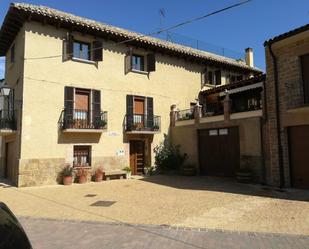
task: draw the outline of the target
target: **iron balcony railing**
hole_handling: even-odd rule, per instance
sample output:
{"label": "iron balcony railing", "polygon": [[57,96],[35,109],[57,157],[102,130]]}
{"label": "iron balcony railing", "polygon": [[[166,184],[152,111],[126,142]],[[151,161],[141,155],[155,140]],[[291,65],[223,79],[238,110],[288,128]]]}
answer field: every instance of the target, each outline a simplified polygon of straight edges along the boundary
{"label": "iron balcony railing", "polygon": [[185,110],[181,110],[177,112],[177,120],[181,121],[182,120],[187,120],[194,119],[194,109],[187,109]]}
{"label": "iron balcony railing", "polygon": [[16,126],[15,111],[11,110],[0,110],[0,129],[3,129],[16,130]]}
{"label": "iron balcony railing", "polygon": [[161,130],[161,118],[162,117],[153,115],[131,114],[126,114],[125,117],[125,130],[128,131],[154,131],[156,132]]}
{"label": "iron balcony railing", "polygon": [[262,103],[261,99],[255,98],[257,99],[254,98],[250,99],[234,99],[232,100],[231,113],[235,113],[242,112],[258,110],[262,109]]}
{"label": "iron balcony railing", "polygon": [[101,112],[103,111],[98,112],[85,110],[77,109],[64,109],[61,114],[60,120],[59,123],[61,128],[64,129],[103,129],[107,128],[107,112]]}
{"label": "iron balcony railing", "polygon": [[223,115],[224,113],[223,105],[222,102],[216,102],[212,103],[206,103],[202,110],[202,116],[205,117],[220,115]]}

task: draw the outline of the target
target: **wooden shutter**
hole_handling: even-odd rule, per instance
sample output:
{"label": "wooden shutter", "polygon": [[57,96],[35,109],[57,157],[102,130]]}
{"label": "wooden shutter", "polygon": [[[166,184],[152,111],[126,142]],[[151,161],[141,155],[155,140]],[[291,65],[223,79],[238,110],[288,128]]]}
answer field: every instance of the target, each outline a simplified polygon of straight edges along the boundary
{"label": "wooden shutter", "polygon": [[215,72],[215,76],[216,80],[215,85],[221,85],[221,70],[216,70]]}
{"label": "wooden shutter", "polygon": [[207,68],[203,71],[202,70],[201,77],[201,85],[202,87],[206,84],[208,83],[207,80],[208,75]]}
{"label": "wooden shutter", "polygon": [[132,69],[132,49],[130,49],[127,53],[125,57],[125,74],[129,73]]}
{"label": "wooden shutter", "polygon": [[64,114],[64,118],[63,123],[64,121],[64,127],[69,128],[73,123],[74,104],[74,88],[72,87],[67,86],[65,87],[64,102],[64,109],[65,107]]}
{"label": "wooden shutter", "polygon": [[155,54],[153,53],[151,53],[147,55],[147,70],[148,72],[152,72],[156,70],[156,67],[155,63],[156,65]]}
{"label": "wooden shutter", "polygon": [[74,40],[72,34],[70,33],[67,34],[66,49],[66,58],[68,59],[72,59],[73,55],[73,44]]}
{"label": "wooden shutter", "polygon": [[127,117],[126,121],[127,125],[127,129],[130,130],[132,129],[133,121],[133,105],[134,99],[133,95],[127,95],[126,98],[126,117]]}
{"label": "wooden shutter", "polygon": [[307,54],[302,56],[301,57],[302,75],[303,86],[304,96],[304,102],[305,104],[309,103],[309,54]]}
{"label": "wooden shutter", "polygon": [[147,97],[147,124],[148,128],[153,128],[154,123],[154,119],[153,102],[153,98],[149,97]]}
{"label": "wooden shutter", "polygon": [[96,61],[103,61],[103,42],[98,40],[93,42],[93,60]]}
{"label": "wooden shutter", "polygon": [[101,125],[101,94],[100,90],[92,90],[92,117],[93,123],[95,127],[100,127]]}

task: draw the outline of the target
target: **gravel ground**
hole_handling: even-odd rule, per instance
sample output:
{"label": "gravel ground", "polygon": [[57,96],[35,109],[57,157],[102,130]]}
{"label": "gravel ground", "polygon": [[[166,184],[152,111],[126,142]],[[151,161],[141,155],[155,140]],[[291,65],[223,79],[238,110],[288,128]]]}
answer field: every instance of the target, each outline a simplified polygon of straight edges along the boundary
{"label": "gravel ground", "polygon": [[5,186],[0,184],[0,200],[4,202],[19,216],[43,218],[50,218],[62,220],[97,221],[136,224],[165,225],[180,227],[187,227],[271,233],[309,235],[309,191],[292,189],[288,189],[283,192],[259,185],[247,185],[235,183],[231,179],[204,177],[160,176],[146,178],[138,177],[128,180],[115,180],[99,183],[89,183],[81,185],[64,186],[60,185],[54,186],[19,188]]}

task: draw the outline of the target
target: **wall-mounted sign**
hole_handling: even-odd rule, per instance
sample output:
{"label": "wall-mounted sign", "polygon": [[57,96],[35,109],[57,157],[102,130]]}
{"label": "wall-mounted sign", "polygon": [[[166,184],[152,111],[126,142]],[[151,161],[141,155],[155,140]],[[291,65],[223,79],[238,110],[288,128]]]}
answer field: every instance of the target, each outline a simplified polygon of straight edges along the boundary
{"label": "wall-mounted sign", "polygon": [[212,130],[209,130],[209,136],[217,136],[218,134],[218,130],[216,129]]}
{"label": "wall-mounted sign", "polygon": [[219,129],[219,135],[228,135],[228,129]]}
{"label": "wall-mounted sign", "polygon": [[120,136],[120,133],[115,131],[111,131],[106,134],[109,136]]}

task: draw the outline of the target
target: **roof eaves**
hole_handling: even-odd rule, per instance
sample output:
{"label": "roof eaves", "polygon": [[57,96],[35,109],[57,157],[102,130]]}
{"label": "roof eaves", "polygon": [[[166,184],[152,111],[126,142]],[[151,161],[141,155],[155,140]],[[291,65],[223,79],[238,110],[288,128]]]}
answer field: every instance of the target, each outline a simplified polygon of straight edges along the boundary
{"label": "roof eaves", "polygon": [[176,53],[182,54],[186,56],[190,56],[204,60],[207,60],[211,62],[243,69],[249,71],[258,73],[263,72],[259,69],[254,67],[250,67],[243,62],[240,62],[230,58],[214,54],[204,51],[185,46],[167,41],[152,37],[144,35],[140,33],[127,30],[103,23],[99,22],[86,18],[81,17],[68,13],[54,9],[48,7],[22,3],[12,3],[10,8],[14,8],[23,12],[30,15],[34,15],[35,14],[41,16],[46,17],[79,26],[88,28],[116,36],[124,40],[131,39],[135,39],[135,41],[146,45],[150,45],[156,47],[172,51]]}
{"label": "roof eaves", "polygon": [[216,87],[202,91],[201,90],[201,94],[206,95],[208,95],[218,93],[227,90],[233,89],[244,86],[251,85],[256,83],[261,82],[266,80],[266,74],[261,74],[255,77],[239,81],[238,81],[234,83],[224,85],[217,87]]}
{"label": "roof eaves", "polygon": [[307,24],[303,26],[297,28],[284,33],[274,37],[264,42],[264,46],[268,46],[268,45],[279,41],[287,38],[298,34],[306,31],[309,30],[309,24]]}

